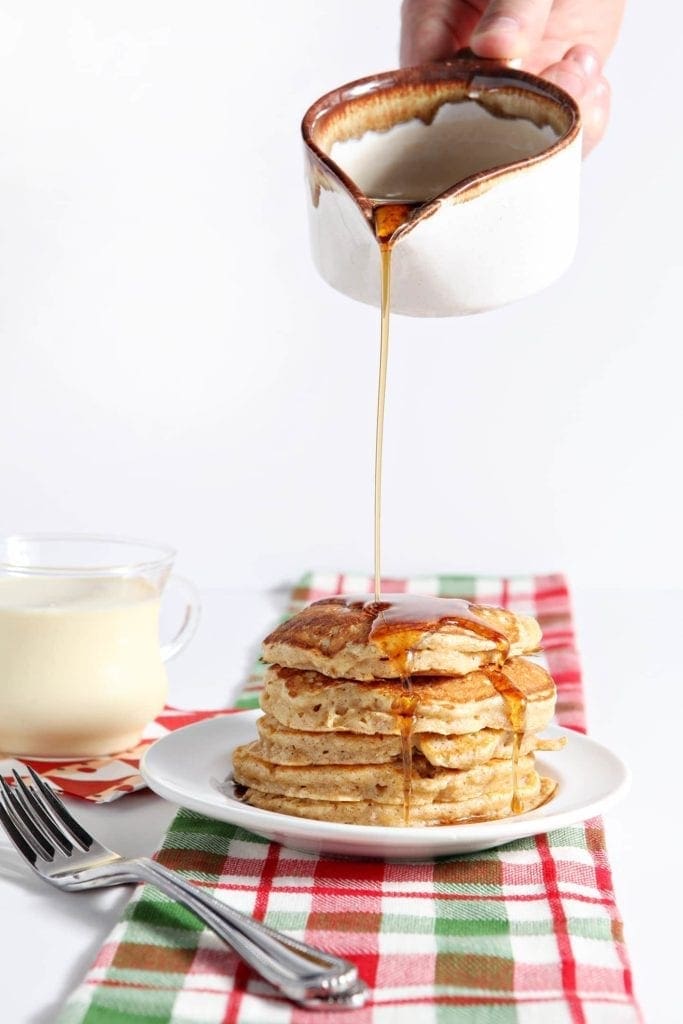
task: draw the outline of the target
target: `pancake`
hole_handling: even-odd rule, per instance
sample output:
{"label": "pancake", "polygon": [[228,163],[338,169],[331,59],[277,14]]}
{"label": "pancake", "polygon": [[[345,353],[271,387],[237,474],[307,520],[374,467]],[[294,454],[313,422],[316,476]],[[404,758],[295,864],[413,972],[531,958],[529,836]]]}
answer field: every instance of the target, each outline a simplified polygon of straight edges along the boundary
{"label": "pancake", "polygon": [[[308,731],[345,731],[364,734],[400,734],[401,722],[396,708],[403,692],[400,680],[376,680],[372,682],[357,682],[352,679],[331,679],[323,674],[272,665],[266,671],[261,707],[287,728]],[[510,711],[505,699],[496,689],[484,671],[476,671],[460,677],[413,677],[413,692],[416,702],[412,728],[413,733],[436,733],[444,735],[473,733],[483,729],[511,730]],[[552,678],[541,665],[522,658],[513,658],[504,665],[504,674],[527,699],[525,732],[539,732],[548,724],[554,711],[556,692]]]}
{"label": "pancake", "polygon": [[[363,801],[404,806],[405,782],[402,762],[379,764],[285,766],[275,765],[257,756],[258,742],[237,747],[233,756],[233,773],[236,783],[263,793],[299,799],[351,802]],[[460,802],[469,798],[507,791],[509,809],[513,788],[513,764],[511,760],[493,760],[466,770],[456,770],[434,767],[419,754],[412,758],[410,797],[411,807],[423,804]],[[532,754],[519,757],[516,776],[517,791],[523,797],[525,793],[537,791],[539,784]]]}
{"label": "pancake", "polygon": [[[316,671],[329,677],[363,681],[421,675],[465,675],[483,666],[498,664],[511,656],[532,653],[538,649],[542,631],[534,618],[453,598],[427,598],[415,595],[392,595],[377,603],[365,597],[334,597],[313,603],[277,627],[264,641],[262,657],[266,662],[290,668]],[[402,639],[403,650],[410,650],[410,664],[392,655],[392,639]]]}
{"label": "pancake", "polygon": [[[466,768],[476,764],[484,763],[491,758],[513,758],[514,733],[486,729],[476,733],[457,736],[443,736],[436,734],[416,735],[414,745],[432,765],[449,768]],[[527,732],[520,737],[518,754],[522,755],[539,751],[552,751],[561,749],[566,743],[565,737],[547,738]],[[480,736],[484,740],[481,744],[477,742]],[[494,747],[489,754],[490,746],[494,742]]]}
{"label": "pancake", "polygon": [[[393,804],[385,804],[363,801],[346,801],[312,800],[274,795],[249,788],[243,797],[248,803],[262,809],[295,816],[349,824],[403,827],[405,823],[403,806]],[[505,791],[476,796],[458,802],[411,805],[408,825],[412,827],[456,824],[473,820],[490,820],[510,816],[510,791]],[[543,804],[550,799],[556,788],[554,780],[536,775],[532,788],[519,793],[520,813],[525,813]]]}
{"label": "pancake", "polygon": [[[402,758],[402,738],[395,734],[359,734],[348,732],[309,732],[287,728],[270,715],[264,715],[257,722],[259,737],[255,752],[262,760],[281,765],[379,764]],[[413,749],[424,755],[429,764],[452,769],[467,769],[495,758],[511,758],[513,749],[513,733],[502,730],[482,729],[475,733],[448,736],[429,733],[412,735]],[[520,755],[539,750],[556,749],[562,745],[562,740],[546,740],[532,733],[525,733],[520,739]]]}
{"label": "pancake", "polygon": [[260,702],[265,714],[258,722],[259,739],[237,748],[233,754],[234,779],[246,801],[256,807],[296,816],[351,824],[397,826],[439,825],[504,817],[534,809],[552,796],[556,783],[537,774],[533,751],[558,748],[562,742],[537,736],[553,717],[556,695],[554,681],[542,666],[521,656],[538,650],[542,631],[533,618],[459,599],[406,594],[385,596],[377,603],[366,596],[336,597],[316,602],[280,625],[264,640],[263,657],[268,664]]}

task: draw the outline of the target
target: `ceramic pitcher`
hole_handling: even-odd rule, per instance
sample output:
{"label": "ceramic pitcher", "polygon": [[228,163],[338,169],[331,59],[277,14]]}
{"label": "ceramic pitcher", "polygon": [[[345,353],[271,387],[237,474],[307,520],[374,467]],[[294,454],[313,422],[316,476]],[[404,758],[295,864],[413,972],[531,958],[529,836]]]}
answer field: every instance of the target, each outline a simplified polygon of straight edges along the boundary
{"label": "ceramic pitcher", "polygon": [[354,299],[379,305],[377,211],[389,205],[397,208],[396,230],[385,240],[392,248],[392,311],[415,316],[455,316],[492,309],[537,292],[558,278],[571,262],[577,242],[581,136],[579,108],[569,95],[541,78],[498,64],[461,58],[389,72],[346,84],[315,101],[303,119],[312,250],[317,269],[331,285]]}

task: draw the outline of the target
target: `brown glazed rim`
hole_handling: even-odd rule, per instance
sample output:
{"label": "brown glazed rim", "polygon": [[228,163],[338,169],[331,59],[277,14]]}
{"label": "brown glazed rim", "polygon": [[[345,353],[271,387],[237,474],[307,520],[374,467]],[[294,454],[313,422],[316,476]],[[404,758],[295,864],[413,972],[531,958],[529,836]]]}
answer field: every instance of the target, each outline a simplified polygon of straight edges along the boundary
{"label": "brown glazed rim", "polygon": [[522,90],[552,101],[569,116],[569,126],[554,143],[540,153],[505,165],[477,172],[463,179],[421,206],[395,234],[394,239],[436,211],[443,200],[471,191],[476,194],[476,185],[484,186],[519,170],[544,161],[567,147],[576,139],[581,127],[580,111],[576,102],[567,92],[540,77],[490,60],[457,56],[453,59],[384,72],[354,80],[324,94],[309,107],[302,120],[301,131],[306,146],[351,195],[371,225],[378,204],[363,194],[357,185],[313,140],[318,120],[333,109],[374,94],[400,87],[449,80],[467,83],[481,77],[481,91],[496,90],[491,80],[499,79],[521,84]]}

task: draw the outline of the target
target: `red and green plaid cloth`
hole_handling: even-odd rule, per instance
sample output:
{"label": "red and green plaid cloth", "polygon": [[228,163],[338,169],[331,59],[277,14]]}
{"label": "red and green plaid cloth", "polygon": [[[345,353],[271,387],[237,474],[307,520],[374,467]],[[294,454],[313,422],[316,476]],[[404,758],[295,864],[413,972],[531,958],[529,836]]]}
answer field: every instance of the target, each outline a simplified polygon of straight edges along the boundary
{"label": "red and green plaid cloth", "polygon": [[[366,1008],[351,1012],[308,1013],[280,999],[192,916],[149,886],[140,887],[85,978],[58,1018],[58,1024],[298,1024],[315,1020],[325,1024],[635,1024],[640,1020],[599,819],[484,852],[413,865],[337,859],[292,851],[235,827],[182,810],[173,822],[157,856],[159,860],[240,909],[313,944],[355,961],[373,994]],[[537,616],[543,628],[545,657],[558,689],[557,719],[560,724],[584,730],[583,696],[567,587],[563,577],[554,575],[507,579],[448,576],[385,582],[384,590],[462,596]],[[293,593],[292,609],[329,594],[372,591],[366,577],[308,575]],[[257,706],[261,672],[257,669],[238,705]]]}

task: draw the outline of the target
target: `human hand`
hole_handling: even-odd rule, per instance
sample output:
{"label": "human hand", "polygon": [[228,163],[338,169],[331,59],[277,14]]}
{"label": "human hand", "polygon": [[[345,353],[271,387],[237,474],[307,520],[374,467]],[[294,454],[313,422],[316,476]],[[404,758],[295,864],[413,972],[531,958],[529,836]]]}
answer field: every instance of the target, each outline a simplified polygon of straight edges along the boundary
{"label": "human hand", "polygon": [[478,56],[506,60],[521,60],[521,67],[556,84],[571,94],[580,105],[584,130],[583,143],[585,156],[601,138],[606,128],[610,105],[610,87],[601,70],[617,38],[625,0],[402,0],[401,63],[407,65],[445,59],[461,48],[468,47]]}

